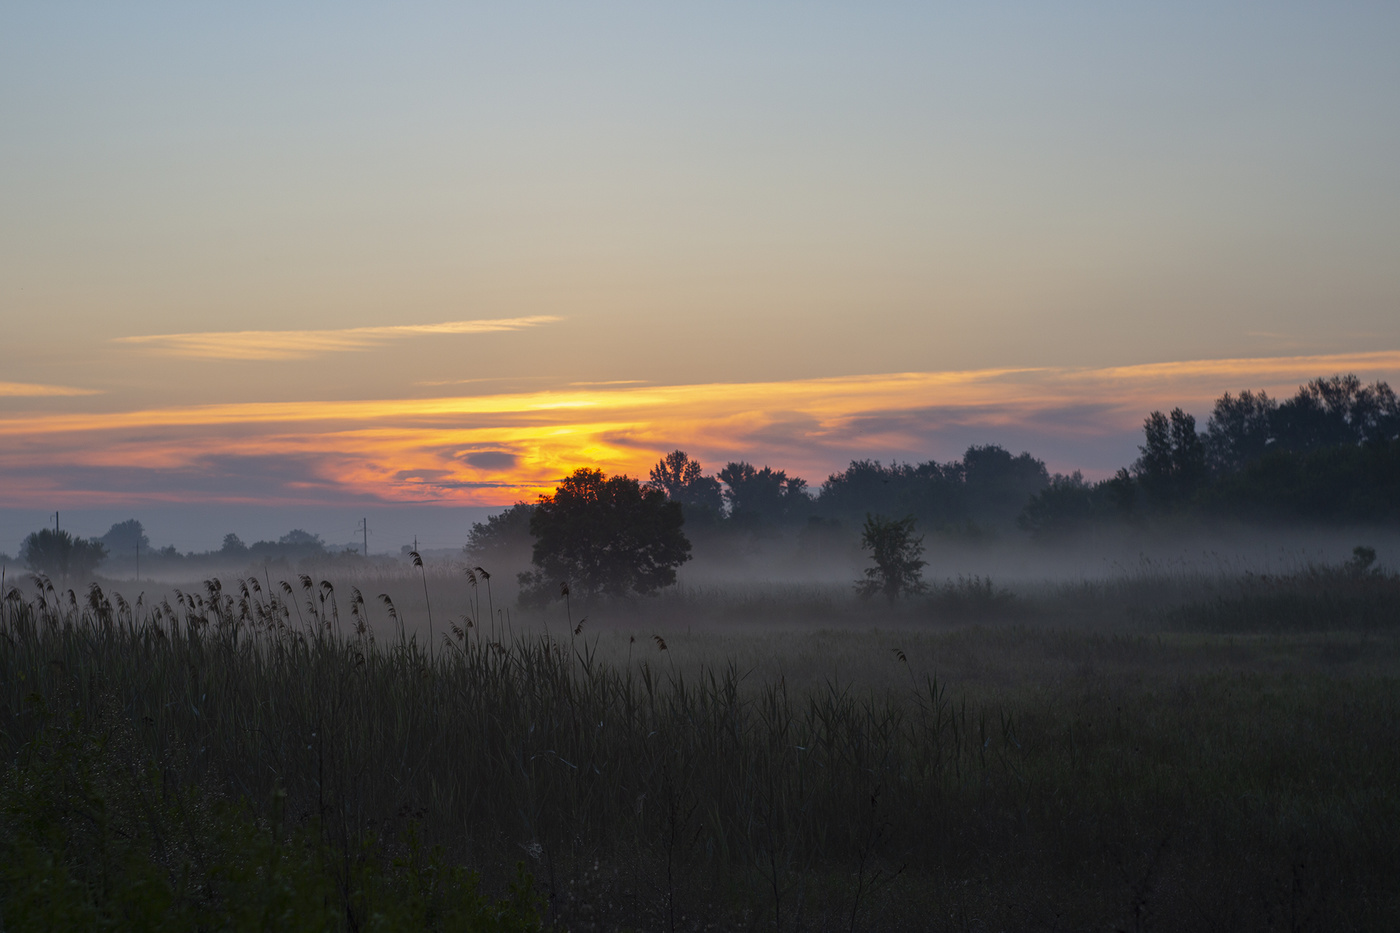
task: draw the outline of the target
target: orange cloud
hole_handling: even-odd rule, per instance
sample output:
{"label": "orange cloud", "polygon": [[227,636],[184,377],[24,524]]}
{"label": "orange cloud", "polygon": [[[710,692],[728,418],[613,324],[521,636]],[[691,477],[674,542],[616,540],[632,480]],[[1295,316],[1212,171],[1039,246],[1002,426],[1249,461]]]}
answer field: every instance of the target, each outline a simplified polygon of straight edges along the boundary
{"label": "orange cloud", "polygon": [[1063,460],[1100,443],[1107,470],[1126,462],[1146,411],[1180,404],[1204,418],[1211,400],[1222,392],[1259,387],[1282,395],[1309,377],[1353,370],[1370,379],[1400,375],[1400,352],[1181,362],[1095,369],[1039,368],[850,376],[776,382],[653,386],[619,384],[511,394],[410,399],[219,404],[103,413],[38,414],[0,419],[0,469],[8,479],[3,496],[19,502],[65,494],[93,504],[146,498],[164,501],[319,501],[357,497],[394,501],[500,504],[550,491],[558,478],[583,464],[644,476],[663,452],[680,446],[715,468],[731,457],[766,461],[817,481],[857,456],[920,458],[956,456],[961,448],[940,453],[935,445],[1020,439],[1041,456],[1046,448],[1067,450]]}

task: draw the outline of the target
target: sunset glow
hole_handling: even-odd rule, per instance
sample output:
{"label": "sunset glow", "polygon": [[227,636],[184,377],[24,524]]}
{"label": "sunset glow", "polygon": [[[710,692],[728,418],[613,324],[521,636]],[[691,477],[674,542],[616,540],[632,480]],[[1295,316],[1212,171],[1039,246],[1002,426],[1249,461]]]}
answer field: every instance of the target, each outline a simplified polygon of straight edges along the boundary
{"label": "sunset glow", "polygon": [[[1223,391],[1264,388],[1278,396],[1320,372],[1357,371],[1394,379],[1400,372],[1400,351],[1364,354],[1195,361],[1097,369],[1051,368],[869,375],[775,382],[653,386],[618,385],[501,395],[180,406],[104,413],[34,414],[0,420],[0,469],[21,480],[5,488],[10,505],[45,495],[80,504],[100,504],[133,494],[148,501],[333,501],[337,498],[498,506],[550,491],[557,479],[581,465],[644,476],[662,453],[680,446],[717,468],[730,458],[768,461],[818,482],[853,459],[877,454],[907,460],[951,458],[961,451],[938,449],[937,433],[951,426],[978,426],[989,443],[1011,430],[1064,437],[1120,435],[1134,431],[1148,410],[1179,405],[1194,407],[1204,422],[1211,400]],[[234,477],[232,488],[181,488],[184,477]],[[115,473],[125,477],[126,489],[87,486],[83,478]],[[271,482],[251,483],[261,473]]]}

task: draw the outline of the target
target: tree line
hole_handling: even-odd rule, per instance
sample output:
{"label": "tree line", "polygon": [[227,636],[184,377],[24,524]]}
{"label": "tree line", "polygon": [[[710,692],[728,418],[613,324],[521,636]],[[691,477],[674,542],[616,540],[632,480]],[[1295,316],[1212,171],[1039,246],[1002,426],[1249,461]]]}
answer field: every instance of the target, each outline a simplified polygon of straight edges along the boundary
{"label": "tree line", "polygon": [[[234,533],[225,534],[220,549],[201,552],[180,553],[173,545],[153,548],[141,522],[134,518],[113,524],[102,536],[84,538],[60,529],[43,529],[27,535],[20,546],[19,557],[28,569],[59,579],[80,579],[89,577],[101,566],[110,560],[126,569],[144,567],[150,570],[241,562],[261,564],[293,563],[308,559],[323,559],[347,553],[327,546],[321,537],[301,529],[294,529],[276,540],[259,540],[248,546]],[[9,563],[9,557],[0,553],[0,562]]]}
{"label": "tree line", "polygon": [[543,600],[568,581],[596,593],[653,592],[675,580],[675,569],[691,556],[690,536],[771,535],[796,528],[799,536],[844,534],[857,528],[874,565],[857,587],[865,594],[918,592],[922,535],[915,528],[974,537],[1019,528],[1044,541],[1099,525],[1225,516],[1248,520],[1392,521],[1400,518],[1400,403],[1386,382],[1365,385],[1351,374],[1312,380],[1282,403],[1253,390],[1217,398],[1204,433],[1185,410],[1154,411],[1145,418],[1139,459],[1109,479],[1091,484],[1079,473],[1049,475],[1044,462],[1024,452],[1016,456],[998,445],[970,446],[960,460],[912,464],[857,460],[813,490],[804,479],[770,467],[735,460],[712,475],[682,450],[674,450],[654,465],[646,482],[582,468],[537,503],[520,503],[472,527],[465,550],[477,559],[534,565],[519,577],[524,593]]}
{"label": "tree line", "polygon": [[[858,530],[868,513],[912,517],[921,528],[971,536],[1015,530],[1017,517],[1032,497],[1052,482],[1044,462],[1025,452],[1015,456],[998,445],[970,446],[961,460],[910,464],[857,460],[813,490],[804,479],[766,465],[759,467],[744,461],[731,462],[709,476],[700,462],[679,449],[666,455],[652,468],[647,481],[624,479],[640,489],[652,490],[676,505],[687,533],[699,537],[735,534],[762,538],[788,532],[817,535],[847,527]],[[553,497],[542,497],[540,503],[518,503],[472,527],[467,544],[470,553],[515,559],[529,554],[533,546],[532,520],[538,508]],[[578,473],[559,488],[572,494]]]}
{"label": "tree line", "polygon": [[1056,476],[1027,503],[1018,523],[1038,538],[1055,538],[1093,526],[1229,519],[1250,522],[1344,522],[1389,523],[1400,521],[1400,400],[1384,381],[1365,385],[1353,374],[1314,379],[1281,403],[1264,392],[1227,393],[1216,400],[1204,431],[1198,431],[1195,417],[1180,408],[1147,415],[1139,459],[1107,480],[1089,484],[1079,473]]}

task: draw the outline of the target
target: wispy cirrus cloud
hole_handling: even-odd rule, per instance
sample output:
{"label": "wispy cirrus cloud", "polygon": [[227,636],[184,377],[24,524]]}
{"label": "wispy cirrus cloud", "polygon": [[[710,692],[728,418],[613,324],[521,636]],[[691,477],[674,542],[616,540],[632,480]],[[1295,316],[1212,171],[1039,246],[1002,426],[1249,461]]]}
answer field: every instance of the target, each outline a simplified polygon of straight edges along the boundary
{"label": "wispy cirrus cloud", "polygon": [[0,381],[0,397],[74,397],[101,394],[101,390],[55,385]]}
{"label": "wispy cirrus cloud", "polygon": [[998,443],[1043,457],[1052,469],[1105,475],[1133,460],[1146,412],[1180,405],[1204,420],[1220,393],[1248,388],[1284,395],[1306,379],[1352,370],[1368,380],[1400,378],[1400,351],[1363,354],[1187,361],[1104,368],[1029,368],[860,375],[774,382],[599,386],[451,397],[242,403],[0,417],[0,501],[244,501],[326,504],[356,500],[491,505],[532,498],[579,465],[644,476],[660,454],[680,446],[714,470],[731,458],[766,463],[818,482],[857,458],[920,460],[955,458],[970,444]]}
{"label": "wispy cirrus cloud", "polygon": [[479,334],[519,330],[556,322],[563,318],[547,315],[525,317],[452,321],[429,324],[373,326],[337,329],[307,330],[254,330],[141,335],[113,338],[116,343],[145,348],[162,354],[197,359],[268,361],[301,360],[328,353],[364,350],[399,340],[422,336]]}

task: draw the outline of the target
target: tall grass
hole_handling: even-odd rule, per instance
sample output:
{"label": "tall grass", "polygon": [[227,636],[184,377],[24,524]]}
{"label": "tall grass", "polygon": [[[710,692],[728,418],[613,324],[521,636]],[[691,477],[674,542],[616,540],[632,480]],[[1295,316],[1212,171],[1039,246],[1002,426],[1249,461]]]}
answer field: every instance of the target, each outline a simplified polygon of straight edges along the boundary
{"label": "tall grass", "polygon": [[920,929],[995,926],[1269,928],[1288,922],[1320,929],[1358,929],[1400,911],[1400,801],[1394,787],[1400,756],[1393,734],[1400,697],[1395,678],[1208,673],[1145,685],[1084,672],[1063,682],[1026,684],[996,696],[971,696],[914,668],[905,652],[888,652],[893,683],[877,688],[831,681],[798,687],[781,675],[757,680],[724,659],[676,664],[676,645],[659,638],[626,662],[604,663],[587,637],[490,639],[479,624],[442,639],[434,651],[408,637],[381,645],[360,618],[366,601],[352,594],[354,626],[341,626],[333,587],[211,582],[150,607],[92,587],[82,600],[40,582],[31,597],[14,590],[0,602],[0,731],[7,761],[62,716],[102,729],[113,722],[170,786],[191,787],[249,806],[256,820],[311,828],[330,851],[355,853],[376,840],[403,846],[414,825],[453,862],[482,870],[488,889],[503,889],[516,860],[525,859],[561,926],[602,928]]}

